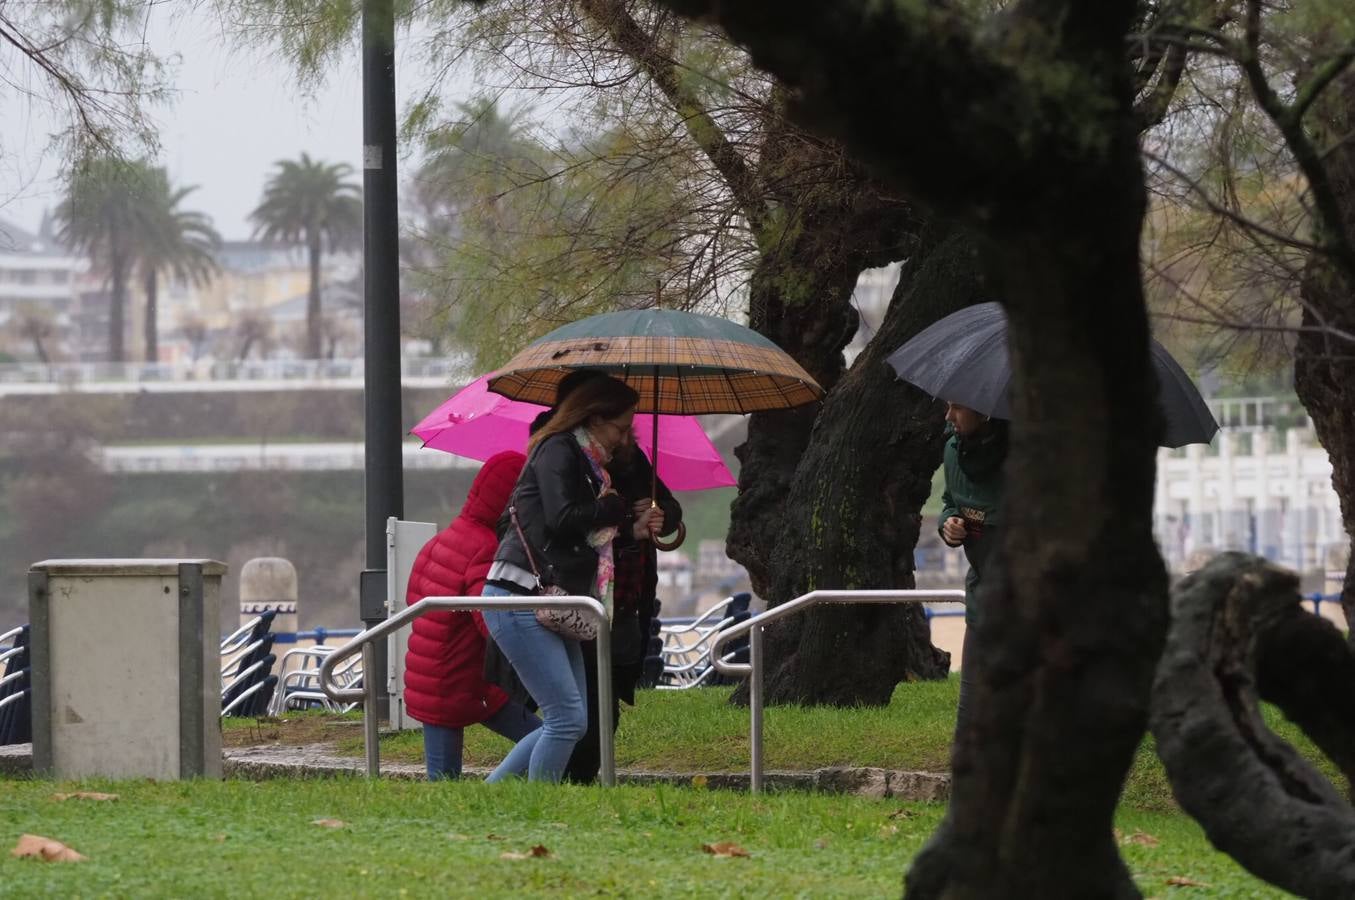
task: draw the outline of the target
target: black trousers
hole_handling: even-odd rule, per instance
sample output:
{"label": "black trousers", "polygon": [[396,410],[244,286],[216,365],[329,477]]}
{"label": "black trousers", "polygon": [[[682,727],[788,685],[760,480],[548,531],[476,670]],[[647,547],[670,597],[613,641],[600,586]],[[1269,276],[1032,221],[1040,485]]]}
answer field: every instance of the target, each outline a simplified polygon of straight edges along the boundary
{"label": "black trousers", "polygon": [[[580,784],[592,783],[597,779],[600,769],[600,744],[598,702],[598,677],[597,654],[595,642],[589,641],[582,644],[584,665],[587,684],[588,708],[588,727],[586,733],[577,743],[564,772],[564,780]],[[621,693],[628,687],[625,683],[625,671],[631,667],[613,666],[613,678],[612,719],[614,735],[619,722]],[[633,690],[634,681],[632,677],[627,692]]]}
{"label": "black trousers", "polygon": [[967,727],[972,714],[973,694],[978,676],[976,625],[967,625],[963,642],[958,703],[956,721],[956,735],[962,733]]}

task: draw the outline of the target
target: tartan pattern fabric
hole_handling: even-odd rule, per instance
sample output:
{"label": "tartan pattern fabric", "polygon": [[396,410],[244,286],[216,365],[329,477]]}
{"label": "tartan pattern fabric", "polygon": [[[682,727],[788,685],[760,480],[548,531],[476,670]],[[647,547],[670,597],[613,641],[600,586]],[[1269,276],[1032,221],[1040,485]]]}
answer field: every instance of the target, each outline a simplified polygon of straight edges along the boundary
{"label": "tartan pattern fabric", "polygon": [[[750,412],[793,408],[821,399],[824,391],[789,355],[777,348],[751,345],[729,340],[650,336],[538,342],[521,351],[488,382],[490,390],[516,400],[553,406],[558,383],[573,368],[598,368],[626,382],[640,394],[639,412],[684,415]],[[654,393],[657,370],[657,402]]]}

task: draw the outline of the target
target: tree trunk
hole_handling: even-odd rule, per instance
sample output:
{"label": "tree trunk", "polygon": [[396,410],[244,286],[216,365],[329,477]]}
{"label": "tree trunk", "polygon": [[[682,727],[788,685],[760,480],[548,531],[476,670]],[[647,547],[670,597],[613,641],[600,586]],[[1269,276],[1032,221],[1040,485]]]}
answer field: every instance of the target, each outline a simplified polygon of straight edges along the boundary
{"label": "tree trunk", "polygon": [[320,266],[322,249],[319,231],[313,231],[308,234],[308,249],[310,276],[306,316],[307,338],[307,355],[309,359],[318,360],[322,358],[321,270]]}
{"label": "tree trunk", "polygon": [[[1295,355],[1295,390],[1313,422],[1317,437],[1331,459],[1333,488],[1339,499],[1344,529],[1348,540],[1355,541],[1355,356],[1350,345],[1319,332],[1301,332]],[[1330,95],[1318,107],[1323,130],[1337,139],[1325,157],[1325,167],[1344,220],[1345,234],[1355,236],[1355,144],[1346,138],[1355,122],[1355,75],[1348,74],[1328,89]],[[1314,255],[1307,263],[1299,289],[1305,306],[1304,325],[1314,329],[1324,321],[1348,332],[1355,331],[1355,289],[1325,259]],[[1355,551],[1348,556],[1340,604],[1348,623],[1355,623]],[[1355,627],[1347,633],[1355,647]]]}
{"label": "tree trunk", "polygon": [[1009,340],[1015,370],[1012,446],[1008,465],[1004,554],[992,579],[986,577],[978,601],[984,613],[965,664],[977,669],[972,714],[957,732],[952,764],[952,798],[947,818],[906,878],[910,896],[1037,896],[1132,897],[1138,893],[1112,839],[1112,820],[1126,773],[1145,730],[1151,682],[1166,628],[1166,574],[1151,532],[1155,448],[1161,428],[1148,352],[1148,326],[1138,274],[1137,242],[1144,197],[1134,135],[1121,135],[1099,184],[1082,186],[1096,204],[1062,205],[1021,235],[1006,235],[997,254],[1010,321]]}
{"label": "tree trunk", "polygon": [[34,351],[40,362],[44,365],[50,365],[50,358],[45,346],[45,337],[50,334],[46,327],[45,321],[35,320],[29,324],[28,335],[33,347]]}
{"label": "tree trunk", "polygon": [[[840,260],[828,270],[814,266],[817,239],[805,238],[763,258],[751,280],[749,325],[789,353],[826,390],[831,390],[844,370],[842,352],[856,330],[858,317],[849,300],[862,267],[858,260]],[[740,463],[739,492],[732,506],[726,553],[748,570],[755,594],[767,599],[772,583],[772,552],[782,523],[783,509],[799,460],[808,442],[818,408],[810,406],[793,410],[751,414],[747,440],[735,450]],[[789,301],[782,296],[788,282],[807,288],[801,298]]]}
{"label": "tree trunk", "polygon": [[[932,476],[941,461],[943,426],[940,403],[897,378],[885,358],[918,331],[947,314],[981,299],[982,281],[972,238],[938,226],[907,263],[879,332],[827,398],[815,424],[816,437],[801,458],[785,502],[784,527],[774,550],[775,576],[771,597],[779,603],[817,588],[914,588],[913,552],[920,534],[920,510],[930,494]],[[767,659],[774,661],[766,682],[766,702],[847,706],[888,704],[897,683],[912,678],[946,678],[950,656],[932,646],[929,625],[920,606],[912,605],[825,607],[779,623],[766,633]]]}
{"label": "tree trunk", "polygon": [[157,271],[152,267],[147,267],[144,277],[144,285],[146,297],[145,318],[143,329],[146,363],[158,363],[158,278]]}
{"label": "tree trunk", "polygon": [[789,0],[661,0],[669,8],[715,19],[765,67],[796,89],[794,112],[918,201],[970,225],[991,241],[996,293],[1009,311],[1013,412],[1002,549],[979,594],[982,616],[966,666],[976,666],[972,714],[956,735],[948,816],[906,878],[913,897],[1133,897],[1139,894],[1117,850],[1111,822],[1125,776],[1145,730],[1151,685],[1166,626],[1166,574],[1151,530],[1156,444],[1161,431],[1138,255],[1145,191],[1124,41],[1140,8],[1129,0],[1037,0],[1007,4],[977,24],[970,5]]}
{"label": "tree trunk", "polygon": [[125,318],[126,296],[129,261],[120,236],[115,233],[110,238],[110,286],[109,317],[109,361],[116,363],[125,362]]}
{"label": "tree trunk", "polygon": [[1355,862],[1349,838],[1355,830],[1355,811],[1326,778],[1297,751],[1270,731],[1261,716],[1260,699],[1278,704],[1349,777],[1355,773],[1355,706],[1347,687],[1355,673],[1355,655],[1331,623],[1302,610],[1297,576],[1256,557],[1228,552],[1181,581],[1173,591],[1171,632],[1155,685],[1152,721],[1158,749],[1179,803],[1203,825],[1210,841],[1254,874],[1302,897],[1349,897],[1355,884]]}

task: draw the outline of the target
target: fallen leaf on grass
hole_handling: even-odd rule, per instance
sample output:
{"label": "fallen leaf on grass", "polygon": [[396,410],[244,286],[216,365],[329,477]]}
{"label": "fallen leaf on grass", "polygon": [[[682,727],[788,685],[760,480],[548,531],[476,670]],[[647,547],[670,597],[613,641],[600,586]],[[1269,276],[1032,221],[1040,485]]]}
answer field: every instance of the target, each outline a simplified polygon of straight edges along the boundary
{"label": "fallen leaf on grass", "polygon": [[1139,831],[1136,831],[1132,834],[1122,839],[1122,843],[1151,847],[1157,847],[1161,842],[1153,835]]}
{"label": "fallen leaf on grass", "polygon": [[899,829],[897,825],[891,825],[885,825],[880,827],[880,837],[891,837],[899,833]]}
{"label": "fallen leaf on grass", "polygon": [[826,849],[829,845],[829,841],[825,838],[820,838],[814,841],[814,848],[821,850]]}
{"label": "fallen leaf on grass", "polygon": [[456,833],[452,833],[448,834],[448,839],[455,841],[465,841],[470,839],[467,835]]}
{"label": "fallen leaf on grass", "polygon": [[524,853],[512,852],[510,851],[499,854],[501,859],[515,860],[525,860],[535,858],[546,858],[551,855],[550,851],[544,845],[535,845],[528,851]]}
{"label": "fallen leaf on grass", "polygon": [[746,858],[750,857],[749,852],[736,843],[726,841],[712,844],[702,844],[702,851],[718,857],[741,857]]}
{"label": "fallen leaf on grass", "polygon": [[46,862],[77,862],[86,860],[86,857],[59,841],[38,835],[22,834],[11,852],[12,857],[39,859]]}
{"label": "fallen leaf on grass", "polygon": [[499,841],[506,839],[502,836],[498,835],[494,833],[490,833],[486,835],[486,839],[492,841]]}
{"label": "fallen leaf on grass", "polygon": [[905,808],[901,808],[888,816],[888,818],[892,820],[897,819],[911,819],[917,817],[917,812],[913,810]]}
{"label": "fallen leaf on grass", "polygon": [[228,835],[224,833],[220,833],[213,835],[212,840],[219,843],[224,843],[228,839]]}
{"label": "fallen leaf on grass", "polygon": [[1197,881],[1187,877],[1181,876],[1172,876],[1167,879],[1166,883],[1171,886],[1180,887],[1197,887],[1206,888],[1211,886],[1206,883]]}
{"label": "fallen leaf on grass", "polygon": [[346,823],[341,820],[330,818],[323,818],[314,820],[311,824],[318,826],[335,829],[346,827]]}
{"label": "fallen leaf on grass", "polygon": [[119,795],[107,793],[81,791],[72,793],[54,793],[51,798],[53,801],[66,801],[72,799],[78,799],[96,801],[114,801],[119,799]]}
{"label": "fallen leaf on grass", "polygon": [[708,785],[708,777],[704,775],[697,775],[692,777],[691,784],[693,788],[702,789],[706,788]]}

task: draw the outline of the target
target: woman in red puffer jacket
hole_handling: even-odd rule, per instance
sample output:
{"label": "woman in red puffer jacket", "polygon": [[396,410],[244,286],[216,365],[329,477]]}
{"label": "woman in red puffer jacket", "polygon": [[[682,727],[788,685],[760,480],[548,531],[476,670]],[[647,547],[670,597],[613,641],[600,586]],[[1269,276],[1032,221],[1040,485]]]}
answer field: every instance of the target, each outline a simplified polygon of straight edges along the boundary
{"label": "woman in red puffer jacket", "polygon": [[[540,720],[482,677],[486,631],[480,612],[440,611],[423,614],[413,622],[405,663],[405,703],[410,716],[422,723],[427,772],[430,780],[459,777],[462,767],[463,727],[479,722],[515,742],[540,727]],[[406,599],[409,605],[429,596],[479,596],[498,545],[495,527],[509,500],[526,458],[518,452],[504,452],[491,457],[477,474],[459,516],[422,548],[412,567]]]}

